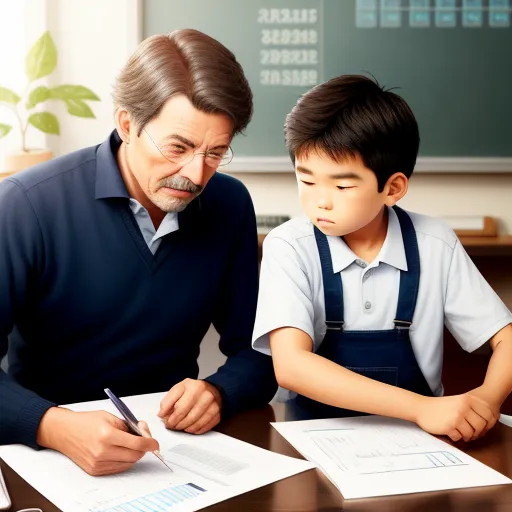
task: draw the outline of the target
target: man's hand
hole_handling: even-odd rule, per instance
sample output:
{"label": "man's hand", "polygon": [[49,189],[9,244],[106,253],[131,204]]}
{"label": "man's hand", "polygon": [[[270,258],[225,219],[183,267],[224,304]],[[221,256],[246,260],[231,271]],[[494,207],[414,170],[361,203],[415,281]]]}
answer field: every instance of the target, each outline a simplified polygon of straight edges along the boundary
{"label": "man's hand", "polygon": [[484,400],[472,392],[459,395],[442,397],[422,397],[422,402],[419,406],[416,422],[422,429],[432,434],[449,436],[455,442],[462,439],[467,442],[477,439],[486,433],[498,421],[493,408]]}
{"label": "man's hand", "polygon": [[165,397],[161,401],[158,416],[164,419],[167,428],[174,430],[183,430],[189,433],[200,434],[207,432],[220,422],[221,398],[220,391],[210,383],[200,380],[186,379],[172,387]]}
{"label": "man's hand", "polygon": [[[56,450],[64,454],[89,474],[95,476],[118,473],[128,469],[148,451],[153,451],[159,448],[158,442],[154,439],[149,437],[141,437],[130,434],[124,421],[104,411],[82,412],[75,412],[61,408],[53,407],[46,412],[40,423],[37,435],[37,441],[40,446]],[[149,434],[149,430],[144,422],[140,422],[141,429]]]}

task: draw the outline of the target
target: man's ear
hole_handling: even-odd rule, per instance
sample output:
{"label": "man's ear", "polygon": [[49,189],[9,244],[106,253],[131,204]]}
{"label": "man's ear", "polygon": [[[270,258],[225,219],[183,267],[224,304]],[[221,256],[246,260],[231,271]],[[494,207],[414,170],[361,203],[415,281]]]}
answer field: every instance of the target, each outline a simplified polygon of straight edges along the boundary
{"label": "man's ear", "polygon": [[126,144],[130,144],[130,138],[136,134],[134,125],[131,120],[129,114],[126,110],[119,106],[114,113],[115,126],[120,137]]}
{"label": "man's ear", "polygon": [[390,207],[395,205],[400,199],[404,197],[408,190],[408,179],[403,173],[399,172],[394,174],[388,179],[384,188],[383,192],[385,196],[385,204]]}

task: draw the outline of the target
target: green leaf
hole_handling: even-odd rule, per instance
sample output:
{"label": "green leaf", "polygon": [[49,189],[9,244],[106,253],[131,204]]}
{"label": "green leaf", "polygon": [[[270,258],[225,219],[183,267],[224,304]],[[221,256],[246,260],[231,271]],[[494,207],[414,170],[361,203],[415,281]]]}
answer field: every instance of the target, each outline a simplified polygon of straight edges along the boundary
{"label": "green leaf", "polygon": [[52,99],[56,99],[67,100],[71,99],[100,101],[100,98],[96,94],[89,89],[83,86],[77,85],[64,85],[55,87],[50,90]]}
{"label": "green leaf", "polygon": [[8,125],[0,123],[0,139],[4,137],[11,131],[12,127]]}
{"label": "green leaf", "polygon": [[76,100],[70,99],[66,101],[67,109],[70,114],[75,116],[87,118],[95,118],[95,116],[88,104],[80,100]]}
{"label": "green leaf", "polygon": [[58,120],[54,115],[48,112],[40,112],[31,115],[28,119],[28,122],[36,128],[47,134],[51,134],[60,135],[60,130]]}
{"label": "green leaf", "polygon": [[43,102],[50,98],[50,91],[47,87],[43,86],[39,86],[31,91],[27,103],[26,108],[31,109],[39,103]]}
{"label": "green leaf", "polygon": [[21,98],[16,93],[9,89],[0,86],[0,102],[4,102],[9,103],[16,105],[20,100]]}
{"label": "green leaf", "polygon": [[53,72],[57,63],[57,49],[49,32],[47,30],[43,35],[32,47],[27,55],[25,62],[26,74],[30,82],[43,77]]}

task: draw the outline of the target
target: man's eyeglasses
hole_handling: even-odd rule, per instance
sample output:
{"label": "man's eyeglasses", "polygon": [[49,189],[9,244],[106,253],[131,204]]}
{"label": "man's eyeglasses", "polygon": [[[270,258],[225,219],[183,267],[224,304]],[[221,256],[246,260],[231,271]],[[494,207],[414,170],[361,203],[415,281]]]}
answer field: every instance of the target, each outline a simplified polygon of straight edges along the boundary
{"label": "man's eyeglasses", "polygon": [[205,152],[195,152],[193,149],[179,141],[171,141],[164,146],[159,146],[155,142],[146,129],[144,131],[154,145],[165,159],[174,164],[185,166],[192,162],[195,156],[200,155],[204,155],[205,164],[209,167],[213,169],[229,164],[233,158],[233,153],[231,147]]}

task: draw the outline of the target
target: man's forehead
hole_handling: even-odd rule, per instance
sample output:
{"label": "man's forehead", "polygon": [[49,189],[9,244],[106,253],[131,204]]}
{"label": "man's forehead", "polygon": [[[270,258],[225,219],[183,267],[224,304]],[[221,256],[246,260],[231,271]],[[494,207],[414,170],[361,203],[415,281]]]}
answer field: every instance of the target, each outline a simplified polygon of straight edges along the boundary
{"label": "man's forehead", "polygon": [[198,146],[205,142],[229,143],[232,137],[233,129],[233,123],[229,116],[224,114],[208,113],[196,109],[186,97],[182,96],[177,96],[167,101],[157,118],[153,120],[153,124],[158,126],[161,139],[170,138],[175,134],[192,141]]}

